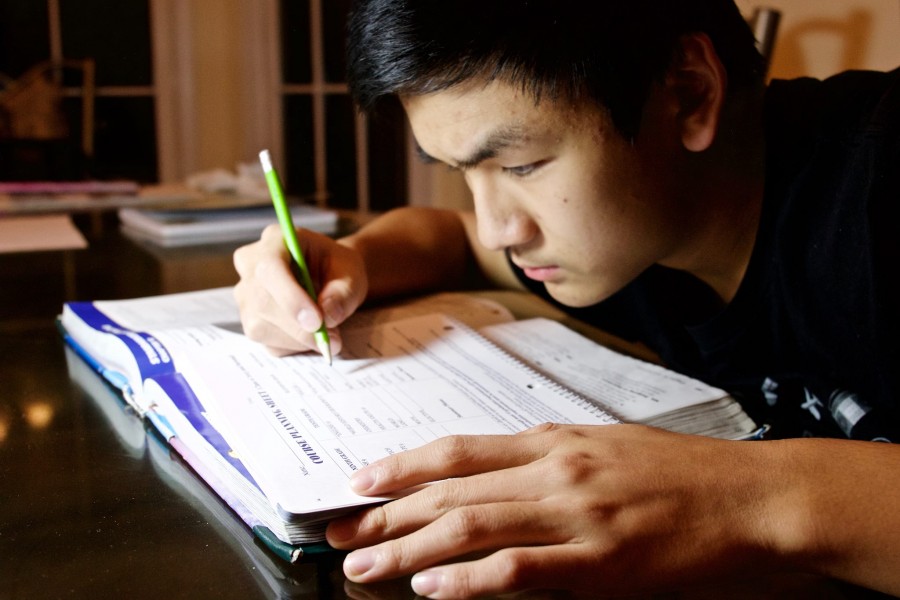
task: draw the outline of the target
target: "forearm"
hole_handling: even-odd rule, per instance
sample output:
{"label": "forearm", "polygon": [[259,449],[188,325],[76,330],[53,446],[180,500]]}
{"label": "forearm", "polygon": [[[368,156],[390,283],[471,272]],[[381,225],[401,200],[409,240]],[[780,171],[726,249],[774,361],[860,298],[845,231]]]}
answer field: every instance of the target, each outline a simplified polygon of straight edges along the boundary
{"label": "forearm", "polygon": [[801,569],[848,581],[900,596],[900,448],[890,444],[814,439],[775,442],[785,479],[772,511],[780,517],[770,522],[779,529],[774,532],[781,551]]}
{"label": "forearm", "polygon": [[405,294],[464,287],[479,276],[464,224],[458,212],[418,207],[407,207],[391,211],[373,221],[352,235],[342,239],[339,242],[360,252],[365,264],[369,283],[368,298],[380,298]]}

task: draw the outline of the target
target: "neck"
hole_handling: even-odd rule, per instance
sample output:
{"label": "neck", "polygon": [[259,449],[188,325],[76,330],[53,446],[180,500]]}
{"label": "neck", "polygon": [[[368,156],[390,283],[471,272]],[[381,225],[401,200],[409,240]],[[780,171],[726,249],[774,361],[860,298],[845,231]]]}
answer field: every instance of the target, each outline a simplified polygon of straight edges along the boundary
{"label": "neck", "polygon": [[[724,303],[730,302],[735,296],[746,273],[754,247],[759,224],[764,190],[765,165],[760,93],[752,98],[736,99],[724,114],[716,142],[706,151],[691,157],[690,163],[686,204],[692,207],[690,241],[679,253],[678,259],[666,265],[689,272],[710,286]],[[746,115],[758,115],[758,119],[747,119]]]}

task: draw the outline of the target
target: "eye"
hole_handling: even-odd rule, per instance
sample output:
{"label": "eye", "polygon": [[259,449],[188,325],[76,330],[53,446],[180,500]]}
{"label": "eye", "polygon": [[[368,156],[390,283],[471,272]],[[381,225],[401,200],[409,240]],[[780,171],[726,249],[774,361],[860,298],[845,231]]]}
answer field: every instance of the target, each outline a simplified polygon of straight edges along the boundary
{"label": "eye", "polygon": [[545,161],[539,161],[532,163],[511,167],[503,167],[503,172],[515,177],[525,177],[531,175],[543,165]]}

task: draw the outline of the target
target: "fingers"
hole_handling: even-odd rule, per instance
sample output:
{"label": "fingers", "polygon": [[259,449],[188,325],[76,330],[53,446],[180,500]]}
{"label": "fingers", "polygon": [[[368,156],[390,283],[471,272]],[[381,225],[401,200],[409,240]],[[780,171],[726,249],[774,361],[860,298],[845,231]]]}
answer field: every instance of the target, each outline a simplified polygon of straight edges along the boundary
{"label": "fingers", "polygon": [[356,311],[366,298],[368,291],[368,280],[361,256],[354,250],[321,234],[310,232],[306,239],[312,243],[308,257],[313,273],[320,274],[317,279],[322,282],[318,295],[327,327],[336,327]]}
{"label": "fingers", "polygon": [[344,561],[344,572],[351,580],[363,582],[412,573],[424,568],[450,559],[505,547],[557,544],[568,542],[568,533],[559,521],[565,517],[559,514],[553,519],[547,518],[545,506],[538,502],[527,501],[463,506],[453,510],[405,537],[353,552]]}
{"label": "fingers", "polygon": [[[315,345],[312,335],[297,321],[286,316],[280,307],[274,302],[274,298],[262,287],[253,285],[242,279],[235,287],[234,293],[240,308],[243,331],[246,336],[265,345],[274,355],[281,356],[314,349]],[[333,351],[337,352],[337,347],[333,347]]]}
{"label": "fingers", "polygon": [[[259,287],[260,300],[262,304],[272,303],[295,324],[299,324],[306,331],[315,331],[321,324],[322,316],[318,307],[298,282],[292,270],[292,260],[284,249],[279,231],[276,238],[271,234],[272,230],[267,228],[261,240],[262,247],[253,266],[252,279]],[[277,246],[277,251],[265,251],[273,245]],[[304,235],[304,242],[308,238]]]}
{"label": "fingers", "polygon": [[522,466],[458,479],[449,479],[421,489],[414,493],[384,505],[378,506],[332,521],[327,530],[328,541],[336,548],[356,548],[405,535],[420,529],[458,507],[482,505],[514,499],[518,501],[534,501],[539,499],[535,486],[529,483],[530,479],[519,473]]}
{"label": "fingers", "polygon": [[[572,511],[579,512],[578,505],[572,504],[564,511],[557,500],[544,498],[539,483],[549,479],[546,469],[525,465],[494,472],[441,482],[392,503],[370,509],[360,516],[334,521],[328,530],[328,542],[341,549],[344,536],[355,545],[386,539],[391,540],[350,553],[344,563],[345,574],[350,580],[362,583],[407,575],[450,560],[455,564],[428,569],[413,577],[413,588],[419,594],[435,598],[468,597],[538,588],[559,588],[562,567],[579,573],[573,566],[587,557],[598,558],[584,542],[584,526]],[[458,562],[453,559],[487,554],[485,558],[469,562]],[[574,582],[566,580],[563,588]]]}
{"label": "fingers", "polygon": [[552,430],[553,425],[526,431],[516,435],[484,435],[480,436],[456,435],[440,438],[424,446],[385,458],[355,473],[350,482],[351,488],[357,493],[365,495],[383,495],[425,483],[450,477],[459,477],[503,469],[527,463],[546,454],[549,445],[545,437],[534,434]]}
{"label": "fingers", "polygon": [[[548,546],[522,547],[503,549],[477,561],[461,562],[421,571],[412,577],[411,584],[414,591],[419,595],[434,599],[480,597],[532,590],[548,590],[546,597],[555,597],[548,592],[562,587],[578,589],[582,587],[583,572],[588,566],[583,549],[572,545],[552,545]],[[597,597],[604,593],[593,586],[588,597]],[[568,592],[564,597],[569,598],[578,597]]]}
{"label": "fingers", "polygon": [[[359,548],[347,556],[343,570],[351,581],[368,582],[413,574],[414,591],[431,598],[469,597],[536,589],[559,588],[618,594],[667,588],[677,581],[687,581],[712,567],[722,574],[745,573],[747,553],[738,562],[710,565],[708,557],[723,557],[729,548],[748,549],[759,543],[758,527],[746,525],[748,514],[757,508],[756,494],[742,494],[747,485],[745,464],[760,451],[746,452],[755,446],[670,433],[638,425],[578,426],[542,425],[516,435],[448,438],[389,457],[361,471],[360,480],[370,479],[368,490],[380,494],[442,477],[446,478],[392,502],[331,522],[326,533],[328,541],[337,548]],[[716,493],[725,484],[738,491],[726,506]]]}
{"label": "fingers", "polygon": [[517,467],[534,464],[548,453],[553,444],[552,439],[536,434],[555,431],[556,426],[546,425],[515,435],[474,436],[462,435],[444,437],[423,446],[378,461],[356,473],[349,482],[356,493],[371,495],[386,495],[438,480],[444,480],[394,502],[332,521],[328,529],[329,542],[337,548],[355,547],[406,534],[419,528],[456,506],[504,501],[511,498],[522,499],[536,498],[531,477],[522,475]]}
{"label": "fingers", "polygon": [[[320,351],[313,336],[304,333],[302,338],[294,338],[287,336],[279,327],[273,327],[270,333],[264,335],[266,350],[274,356],[282,357],[309,351],[316,352]],[[343,347],[339,329],[329,329],[329,336],[330,348],[332,355],[338,355]]]}
{"label": "fingers", "polygon": [[[363,301],[367,289],[365,271],[361,259],[355,252],[320,234],[303,230],[300,239],[307,265],[315,285],[320,286],[317,305],[298,282],[292,270],[292,260],[285,248],[280,230],[276,225],[264,229],[261,240],[238,249],[234,255],[234,264],[240,278],[235,290],[245,334],[252,339],[266,345],[276,356],[316,349],[312,334],[321,327],[323,319],[331,334]],[[341,347],[339,335],[332,334],[332,353],[338,353]]]}

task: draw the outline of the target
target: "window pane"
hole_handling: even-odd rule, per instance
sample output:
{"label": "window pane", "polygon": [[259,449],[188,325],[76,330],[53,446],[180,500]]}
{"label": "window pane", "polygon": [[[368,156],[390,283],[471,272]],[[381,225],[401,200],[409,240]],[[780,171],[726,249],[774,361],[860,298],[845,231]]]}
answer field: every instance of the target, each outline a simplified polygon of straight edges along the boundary
{"label": "window pane", "polygon": [[309,96],[286,96],[284,102],[285,158],[284,162],[285,166],[284,181],[286,193],[292,196],[305,196],[312,195],[315,191],[313,132],[311,102]]}
{"label": "window pane", "polygon": [[0,0],[0,73],[16,79],[29,67],[50,57],[49,29],[46,2],[34,0]]}
{"label": "window pane", "polygon": [[382,211],[407,204],[407,169],[405,129],[406,125],[405,114],[399,102],[392,102],[383,104],[369,120],[368,126],[369,188],[371,210]]}
{"label": "window pane", "polygon": [[333,96],[326,98],[326,112],[328,189],[331,194],[328,203],[331,207],[352,209],[357,207],[354,117],[354,110],[348,95]]}
{"label": "window pane", "polygon": [[55,181],[76,180],[84,177],[84,162],[81,157],[79,147],[68,139],[48,140],[22,139],[0,139],[0,181],[57,180]]}
{"label": "window pane", "polygon": [[78,0],[60,2],[60,12],[63,53],[66,58],[94,58],[96,62],[97,85],[153,85],[148,0]]}
{"label": "window pane", "polygon": [[325,71],[325,79],[329,82],[342,82],[346,80],[346,67],[345,44],[346,22],[350,7],[350,0],[323,0],[322,4],[323,16],[323,23]]}
{"label": "window pane", "polygon": [[[309,0],[282,0],[281,5],[281,29],[283,74],[284,82],[290,84],[299,84],[310,83],[312,79],[311,70],[309,14]],[[324,0],[328,3],[333,0]]]}
{"label": "window pane", "polygon": [[154,99],[147,97],[96,98],[96,122],[94,175],[99,178],[123,178],[132,179],[144,183],[151,183],[158,180],[154,109]]}

